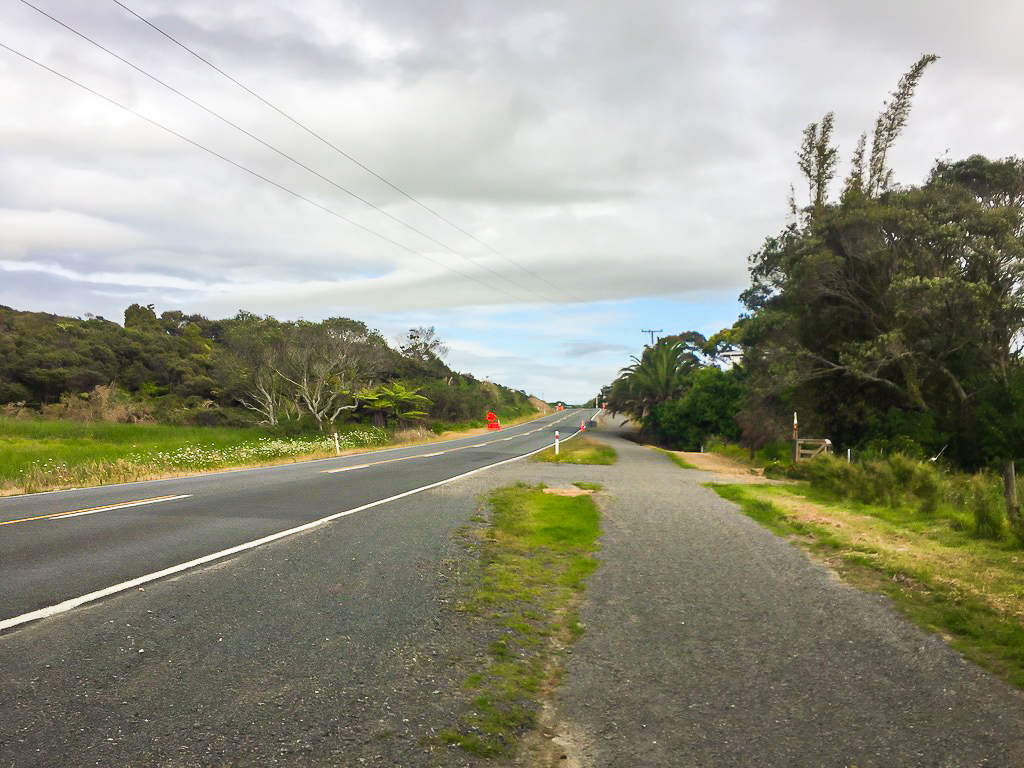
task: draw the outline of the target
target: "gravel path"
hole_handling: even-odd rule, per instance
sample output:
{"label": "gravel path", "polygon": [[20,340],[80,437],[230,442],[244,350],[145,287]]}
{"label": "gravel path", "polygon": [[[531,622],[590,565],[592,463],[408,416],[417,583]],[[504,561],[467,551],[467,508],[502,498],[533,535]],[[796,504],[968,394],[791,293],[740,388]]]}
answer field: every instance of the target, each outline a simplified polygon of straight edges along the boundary
{"label": "gravel path", "polygon": [[744,766],[853,766],[1018,767],[1024,765],[1024,696],[968,663],[936,637],[920,631],[897,615],[883,598],[858,592],[837,582],[826,570],[810,563],[802,551],[759,527],[701,483],[714,478],[710,473],[679,469],[662,455],[610,435],[621,459],[613,468],[582,467],[580,474],[603,483],[609,491],[604,506],[602,566],[590,580],[584,618],[588,629],[572,655],[567,682],[561,692],[561,717],[575,746],[568,751],[584,766]]}

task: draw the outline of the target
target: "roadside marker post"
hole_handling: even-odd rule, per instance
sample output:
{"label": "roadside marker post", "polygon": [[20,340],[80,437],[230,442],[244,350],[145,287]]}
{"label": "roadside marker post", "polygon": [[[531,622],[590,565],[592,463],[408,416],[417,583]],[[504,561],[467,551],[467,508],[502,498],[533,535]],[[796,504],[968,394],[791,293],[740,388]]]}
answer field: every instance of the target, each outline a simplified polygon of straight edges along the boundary
{"label": "roadside marker post", "polygon": [[554,452],[556,456],[559,455],[559,433],[556,429],[555,433]]}

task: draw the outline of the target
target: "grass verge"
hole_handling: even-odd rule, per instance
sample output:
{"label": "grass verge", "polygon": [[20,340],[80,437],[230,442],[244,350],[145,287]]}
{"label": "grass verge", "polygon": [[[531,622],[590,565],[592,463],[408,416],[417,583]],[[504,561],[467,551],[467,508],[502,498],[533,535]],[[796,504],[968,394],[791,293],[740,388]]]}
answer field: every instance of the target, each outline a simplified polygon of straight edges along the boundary
{"label": "grass verge", "polygon": [[518,485],[494,491],[488,498],[491,511],[489,524],[465,531],[465,543],[475,555],[475,563],[456,609],[484,623],[489,642],[464,684],[472,696],[469,707],[458,723],[440,733],[442,741],[481,757],[510,756],[516,752],[521,735],[536,724],[541,705],[561,680],[563,650],[584,632],[578,611],[586,578],[599,564],[594,557],[599,533],[599,510],[590,495],[558,496],[544,493],[542,488]]}
{"label": "grass verge", "polygon": [[[0,418],[0,495],[6,495],[138,481],[183,474],[331,457],[337,454],[332,436],[280,437],[260,427],[188,427],[154,424],[132,424],[33,419]],[[344,454],[393,445],[413,445],[454,437],[456,432],[446,432],[443,439],[426,430],[401,432],[392,436],[383,430],[355,425],[339,427],[339,447]],[[537,413],[511,420],[515,425],[541,417]]]}
{"label": "grass verge", "polygon": [[608,465],[614,464],[617,459],[617,453],[611,446],[593,439],[584,437],[578,437],[570,441],[560,443],[558,455],[556,455],[552,447],[534,455],[531,460],[554,463]]}
{"label": "grass verge", "polygon": [[685,469],[697,469],[699,468],[689,462],[677,453],[675,452],[659,448],[655,449],[665,455],[679,467]]}
{"label": "grass verge", "polygon": [[[0,493],[28,493],[63,488],[92,486],[120,482],[129,482],[174,474],[335,455],[333,436],[301,437],[276,437],[259,428],[248,429],[119,424],[115,423],[0,419]],[[370,428],[354,428],[339,433],[339,446],[343,451],[382,445],[389,439],[386,432]]]}
{"label": "grass verge", "polygon": [[896,509],[837,500],[807,486],[713,485],[718,494],[739,504],[746,514],[769,529],[806,548],[814,558],[833,568],[844,581],[860,588],[886,594],[907,617],[926,630],[940,633],[960,653],[1013,685],[1024,688],[1024,554],[1010,543],[978,539],[963,531],[951,530],[944,520],[926,517],[914,509]]}

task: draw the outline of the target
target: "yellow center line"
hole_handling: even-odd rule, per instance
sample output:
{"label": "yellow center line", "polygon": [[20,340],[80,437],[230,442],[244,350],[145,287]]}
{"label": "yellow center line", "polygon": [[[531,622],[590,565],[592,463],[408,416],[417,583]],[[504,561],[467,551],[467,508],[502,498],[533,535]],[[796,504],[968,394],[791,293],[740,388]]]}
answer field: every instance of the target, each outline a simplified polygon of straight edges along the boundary
{"label": "yellow center line", "polygon": [[99,512],[156,503],[184,498],[188,498],[191,495],[172,495],[113,504],[96,507],[48,514],[7,521],[0,521],[0,525],[4,525],[25,522],[48,519],[59,519],[74,516],[93,514]]}

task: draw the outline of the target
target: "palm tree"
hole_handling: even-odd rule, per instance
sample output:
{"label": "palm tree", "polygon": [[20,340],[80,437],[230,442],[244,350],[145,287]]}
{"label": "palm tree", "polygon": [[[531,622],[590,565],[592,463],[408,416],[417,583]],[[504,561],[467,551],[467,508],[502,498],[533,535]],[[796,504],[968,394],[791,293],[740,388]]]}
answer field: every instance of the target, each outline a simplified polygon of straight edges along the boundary
{"label": "palm tree", "polygon": [[671,401],[683,395],[688,388],[689,374],[700,363],[688,343],[673,339],[664,339],[652,346],[646,348],[640,358],[632,357],[633,364],[620,370],[619,376],[613,384],[607,405],[612,412],[625,414],[642,426],[649,417],[653,406]]}

